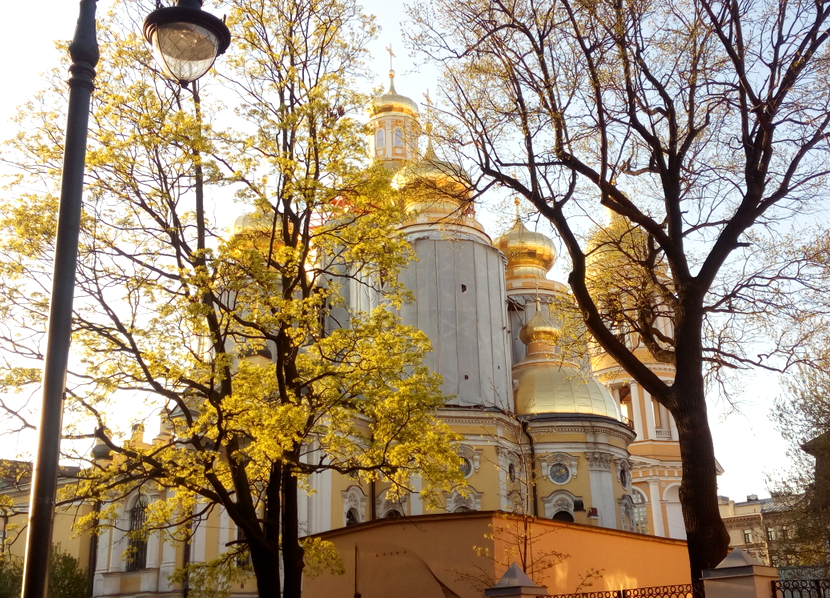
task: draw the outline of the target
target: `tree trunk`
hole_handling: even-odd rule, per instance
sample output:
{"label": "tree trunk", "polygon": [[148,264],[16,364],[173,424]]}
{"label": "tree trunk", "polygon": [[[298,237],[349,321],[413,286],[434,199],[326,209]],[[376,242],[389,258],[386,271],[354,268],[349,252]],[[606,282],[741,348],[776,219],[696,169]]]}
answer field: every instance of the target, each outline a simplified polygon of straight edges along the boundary
{"label": "tree trunk", "polygon": [[284,570],[284,598],[300,598],[302,589],[302,576],[304,565],[304,552],[299,542],[298,501],[298,487],[297,478],[289,471],[284,471],[283,478],[282,546]]}
{"label": "tree trunk", "polygon": [[282,472],[281,463],[277,462],[272,465],[266,493],[265,513],[263,527],[264,542],[260,544],[253,539],[249,539],[249,549],[256,579],[259,598],[281,598],[281,583],[279,571],[279,559],[280,525]]}
{"label": "tree trunk", "polygon": [[712,438],[707,419],[707,413],[701,373],[684,375],[682,362],[678,361],[678,374],[674,385],[677,408],[672,411],[678,431],[683,474],[679,494],[686,529],[692,581],[702,581],[702,570],[716,567],[728,553],[729,536],[720,516],[717,497],[716,463]]}

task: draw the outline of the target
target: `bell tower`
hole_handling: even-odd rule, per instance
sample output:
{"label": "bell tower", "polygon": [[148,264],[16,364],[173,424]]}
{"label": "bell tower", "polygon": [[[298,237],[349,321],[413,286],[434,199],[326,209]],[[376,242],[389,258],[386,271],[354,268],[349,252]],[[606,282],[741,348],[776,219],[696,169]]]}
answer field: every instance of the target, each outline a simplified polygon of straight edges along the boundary
{"label": "bell tower", "polygon": [[394,55],[390,45],[387,49],[390,54],[389,88],[387,92],[375,97],[369,108],[370,119],[368,124],[370,136],[369,144],[370,154],[374,159],[379,160],[390,170],[398,170],[404,163],[414,161],[418,156],[418,139],[421,133],[417,103],[407,97],[398,94],[395,88],[395,71],[391,69]]}

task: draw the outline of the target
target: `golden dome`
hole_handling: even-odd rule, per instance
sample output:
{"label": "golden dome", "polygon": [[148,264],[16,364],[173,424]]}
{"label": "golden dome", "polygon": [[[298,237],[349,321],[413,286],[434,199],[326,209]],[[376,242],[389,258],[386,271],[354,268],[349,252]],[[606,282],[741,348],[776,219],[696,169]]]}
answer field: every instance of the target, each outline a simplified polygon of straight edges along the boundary
{"label": "golden dome", "polygon": [[519,383],[514,395],[516,413],[520,415],[558,413],[599,415],[621,421],[620,413],[615,401],[606,388],[592,376],[586,376],[570,365],[550,360],[540,361],[526,358],[515,367],[513,373],[514,379]]}
{"label": "golden dome", "polygon": [[523,326],[519,334],[519,338],[524,344],[528,346],[529,352],[537,352],[554,353],[556,345],[559,341],[560,335],[559,329],[541,309],[539,300],[537,298],[536,303],[536,312],[532,318]]}
{"label": "golden dome", "polygon": [[520,339],[528,346],[528,354],[513,369],[513,375],[518,384],[514,397],[517,414],[567,413],[601,415],[620,421],[620,412],[614,399],[605,387],[593,377],[580,373],[576,365],[563,361],[562,357],[555,354],[560,331],[545,313],[536,299],[536,314],[521,328]]}
{"label": "golden dome", "polygon": [[371,115],[374,116],[387,112],[400,112],[417,118],[419,114],[417,103],[405,96],[400,95],[395,91],[394,82],[395,71],[389,70],[390,85],[389,90],[384,94],[375,97],[370,108]]}
{"label": "golden dome", "polygon": [[556,254],[552,239],[542,234],[531,231],[525,227],[520,218],[517,217],[515,224],[506,234],[498,238],[494,243],[505,255],[508,261],[508,277],[513,278],[520,276],[526,276],[544,278],[555,262]]}
{"label": "golden dome", "polygon": [[[273,225],[273,216],[258,210],[258,211],[241,215],[236,218],[228,228],[229,242],[238,248],[242,247],[253,248],[267,253],[268,241],[271,237]],[[272,247],[276,248],[282,245],[280,221],[278,219],[276,232],[277,236],[274,240]]]}
{"label": "golden dome", "polygon": [[423,159],[402,168],[394,175],[392,185],[402,192],[407,210],[438,212],[450,214],[458,210],[462,204],[468,202],[472,185],[470,177],[462,167],[437,158],[430,139]]}

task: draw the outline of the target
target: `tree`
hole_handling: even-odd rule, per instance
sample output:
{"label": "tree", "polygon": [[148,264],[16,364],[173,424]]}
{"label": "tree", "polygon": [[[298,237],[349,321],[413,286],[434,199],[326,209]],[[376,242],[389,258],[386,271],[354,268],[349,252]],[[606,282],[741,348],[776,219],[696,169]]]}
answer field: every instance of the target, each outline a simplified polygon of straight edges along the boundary
{"label": "tree", "polygon": [[818,351],[817,362],[821,367],[801,367],[785,378],[785,395],[777,400],[772,416],[779,430],[788,443],[789,470],[782,473],[780,478],[772,480],[773,494],[788,505],[776,518],[780,527],[769,546],[780,565],[805,565],[823,569],[825,574],[830,564],[827,557],[830,538],[830,437],[830,373],[826,348]]}
{"label": "tree", "polygon": [[[366,167],[363,128],[353,117],[369,100],[355,91],[367,43],[375,28],[352,0],[304,0],[282,4],[240,0],[229,3],[228,23],[235,39],[229,56],[222,60],[223,88],[236,99],[233,118],[216,105],[200,100],[197,89],[181,90],[151,71],[152,60],[138,33],[152,2],[121,3],[103,31],[102,85],[95,96],[88,157],[88,182],[78,272],[73,344],[75,358],[67,379],[67,435],[79,438],[95,427],[96,459],[69,450],[67,457],[88,462],[67,500],[95,500],[104,505],[84,522],[91,527],[111,524],[118,504],[130,497],[159,493],[142,514],[143,526],[130,531],[135,547],[153,530],[165,530],[180,542],[188,540],[192,522],[220,504],[245,537],[213,566],[233,570],[240,554],[248,551],[260,596],[281,596],[278,561],[282,558],[285,596],[299,597],[305,563],[330,556],[322,545],[301,542],[297,499],[310,475],[327,470],[389,485],[391,495],[410,491],[413,476],[422,476],[425,498],[437,487],[450,490],[460,478],[453,434],[433,416],[443,401],[437,377],[420,364],[429,342],[421,332],[401,324],[393,311],[408,297],[394,276],[411,254],[397,227],[403,217],[382,168]],[[0,222],[3,290],[0,305],[7,324],[5,391],[37,384],[37,363],[47,304],[43,281],[51,260],[60,138],[53,116],[64,103],[58,83],[32,103],[4,157],[22,173],[9,187]],[[163,428],[151,443],[120,430],[112,414],[121,401],[147,405],[153,418],[161,409]],[[249,211],[227,239],[197,205],[204,198],[234,195]],[[376,294],[380,306],[370,313],[348,312],[342,293],[348,286]],[[26,422],[25,410],[9,408],[9,418]],[[198,577],[211,583],[217,578],[202,571]],[[231,120],[226,129],[217,127],[223,117]]]}
{"label": "tree", "polygon": [[[727,552],[728,536],[718,514],[714,450],[707,420],[706,383],[722,381],[724,373],[756,367],[780,370],[805,359],[798,346],[807,335],[797,293],[804,283],[794,262],[780,262],[777,255],[750,251],[784,243],[781,220],[810,213],[827,180],[828,123],[830,119],[827,65],[829,2],[660,1],[496,0],[414,2],[409,13],[418,25],[410,37],[414,47],[443,68],[444,136],[461,158],[478,166],[480,191],[500,185],[527,199],[555,228],[570,257],[569,287],[590,334],[641,386],[672,413],[678,428],[684,474],[680,491],[693,579],[701,579],[701,569],[717,565]],[[643,241],[634,252],[625,240],[631,235],[606,235],[600,246],[613,245],[634,279],[647,275],[648,285],[628,291],[624,302],[602,302],[609,293],[591,283],[592,248],[585,230],[597,221],[601,207],[612,213],[623,231],[634,231]],[[671,384],[655,375],[645,361],[671,363],[677,370]],[[669,332],[656,324],[668,311],[674,323]]]}
{"label": "tree", "polygon": [[[86,571],[81,569],[78,559],[67,553],[59,551],[58,547],[53,547],[51,555],[47,594],[48,598],[87,598],[89,579]],[[0,595],[4,598],[15,598],[21,595],[23,566],[21,562],[8,555],[0,560]]]}

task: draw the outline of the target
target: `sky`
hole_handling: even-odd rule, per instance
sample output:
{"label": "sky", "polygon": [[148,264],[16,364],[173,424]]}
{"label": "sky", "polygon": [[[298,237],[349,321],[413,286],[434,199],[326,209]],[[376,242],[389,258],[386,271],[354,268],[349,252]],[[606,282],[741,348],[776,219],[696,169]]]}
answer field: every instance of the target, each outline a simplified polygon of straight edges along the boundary
{"label": "sky", "polygon": [[[709,414],[715,445],[716,456],[725,473],[719,478],[719,493],[739,501],[751,494],[768,496],[766,478],[786,469],[785,444],[769,419],[773,401],[780,392],[776,376],[749,371],[740,382],[744,388],[736,413],[718,398],[711,399]],[[7,139],[15,133],[14,125],[8,121],[17,113],[17,108],[43,86],[41,74],[60,63],[61,57],[54,47],[54,40],[72,38],[79,4],[71,0],[42,0],[38,2],[7,2],[4,11],[6,30],[0,38],[0,55],[6,56],[3,90],[0,94],[0,139]],[[423,105],[425,92],[433,85],[431,94],[434,98],[435,73],[426,69],[416,70],[401,37],[401,26],[407,26],[403,3],[398,0],[364,0],[365,12],[375,14],[382,29],[379,38],[369,47],[372,55],[371,70],[376,73],[375,86],[388,86],[389,54],[385,48],[391,45],[395,54],[396,90]],[[111,4],[111,0],[98,0],[98,11],[101,15]],[[491,234],[495,233],[491,215],[481,217]],[[563,281],[565,273],[555,271],[553,276]],[[206,0],[205,9],[210,10],[211,1]],[[8,24],[20,23],[17,27]]]}

